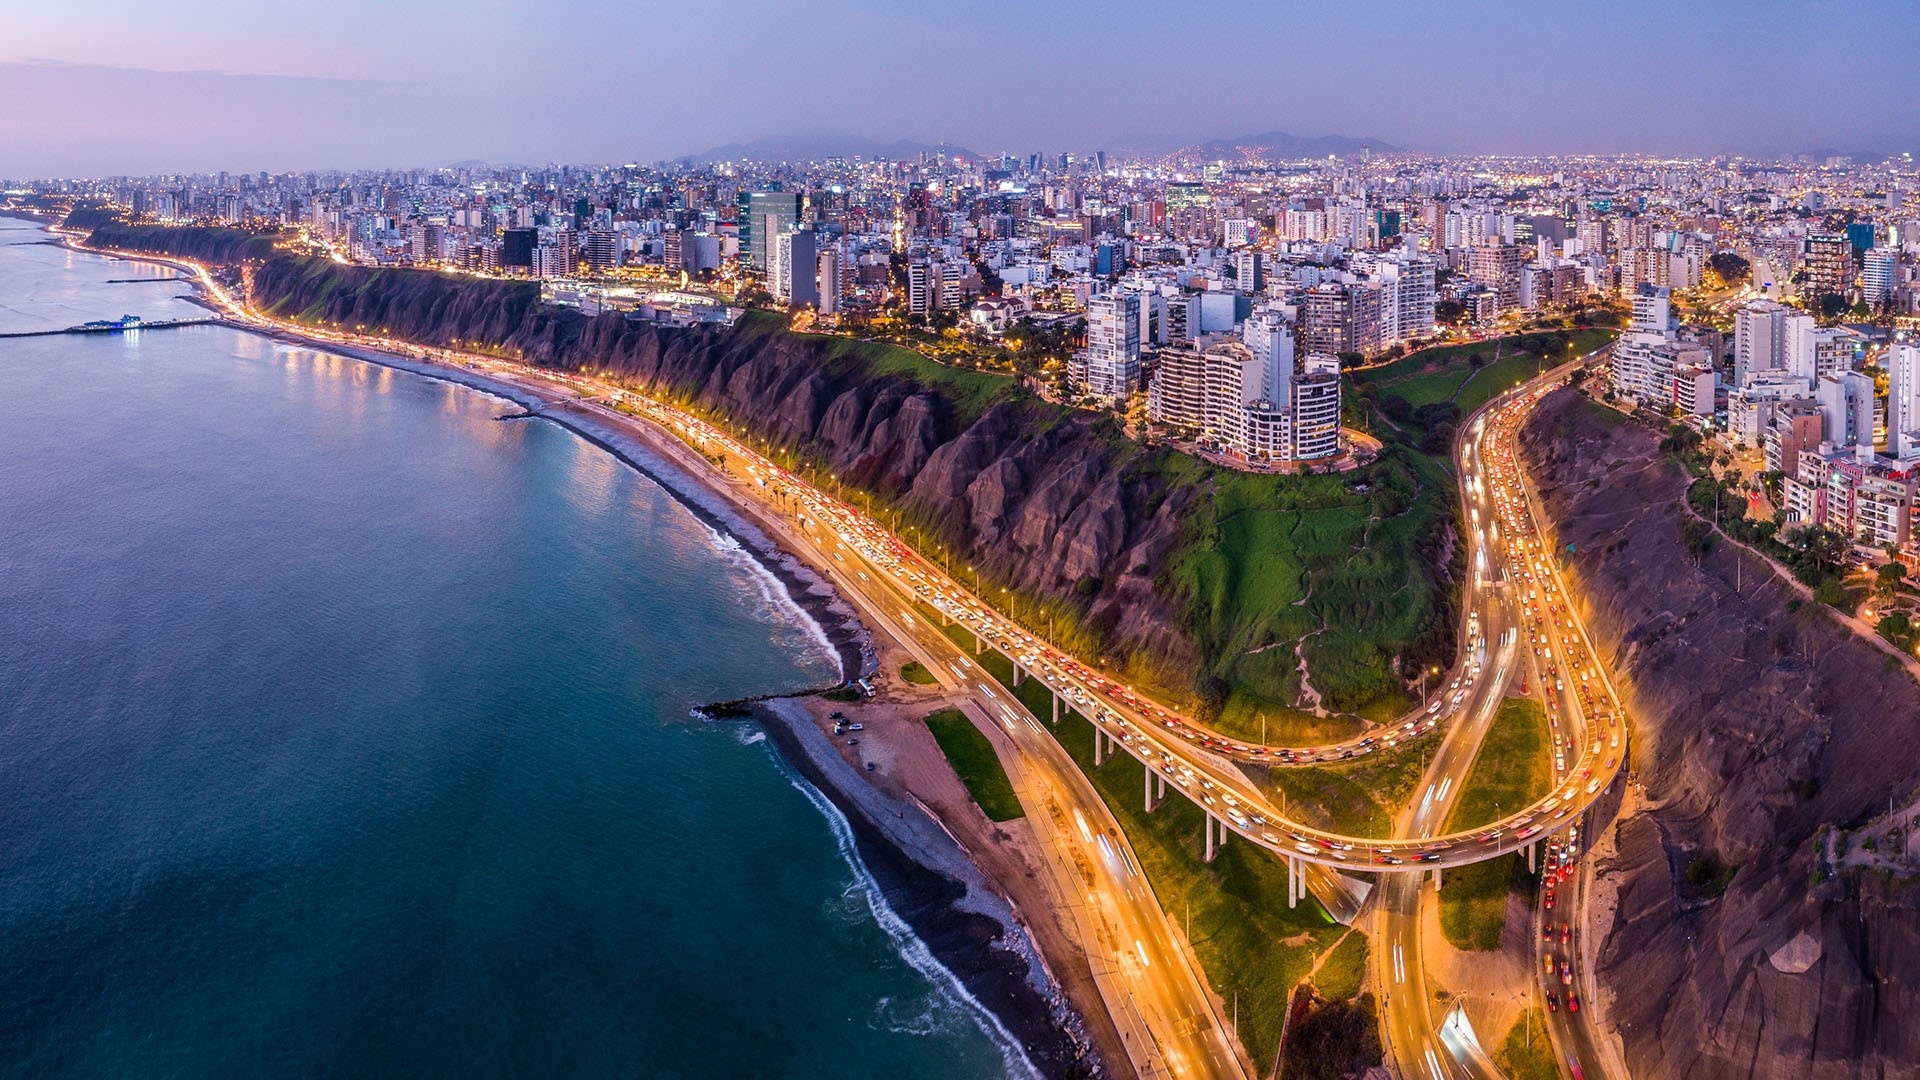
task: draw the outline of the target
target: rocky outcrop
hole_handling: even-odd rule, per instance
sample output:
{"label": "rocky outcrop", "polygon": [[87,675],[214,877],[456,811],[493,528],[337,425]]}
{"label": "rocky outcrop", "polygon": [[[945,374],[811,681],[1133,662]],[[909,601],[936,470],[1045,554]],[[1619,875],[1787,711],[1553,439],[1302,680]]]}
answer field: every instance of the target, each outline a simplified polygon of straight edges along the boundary
{"label": "rocky outcrop", "polygon": [[1544,404],[1523,435],[1522,448],[1558,528],[1558,544],[1572,543],[1573,592],[1623,683],[1633,739],[1631,763],[1647,797],[1645,808],[1617,823],[1616,853],[1597,870],[1616,898],[1598,955],[1600,983],[1611,992],[1609,1013],[1634,1076],[1859,1078],[1914,1075],[1920,1066],[1920,883],[1883,871],[1835,870],[1821,838],[1908,803],[1920,782],[1920,684],[1773,576],[1764,564],[1721,541],[1696,558],[1681,537],[1686,474],[1656,453],[1660,435],[1562,391]]}

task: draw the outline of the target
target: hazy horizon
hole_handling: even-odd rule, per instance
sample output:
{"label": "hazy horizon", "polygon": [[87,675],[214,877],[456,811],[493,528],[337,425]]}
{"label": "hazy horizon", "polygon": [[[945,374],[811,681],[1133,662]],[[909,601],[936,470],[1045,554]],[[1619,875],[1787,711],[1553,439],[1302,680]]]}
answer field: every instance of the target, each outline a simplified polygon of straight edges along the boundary
{"label": "hazy horizon", "polygon": [[[118,0],[81,0],[12,13],[0,52],[0,100],[32,103],[0,115],[0,176],[12,178],[209,171],[431,166],[472,159],[529,163],[655,161],[797,132],[832,132],[877,142],[949,143],[981,153],[1156,148],[1269,131],[1375,139],[1419,151],[1450,154],[1920,152],[1920,117],[1897,106],[1899,74],[1918,52],[1920,29],[1899,0],[1711,2],[1684,8],[1630,0],[1598,12],[1472,0],[1440,12],[1402,0],[1338,6],[1228,0],[1201,13],[1175,13],[1140,0],[1063,0],[1044,14],[998,0],[959,11],[902,10],[871,0],[737,5],[723,22],[677,7],[637,14],[604,0],[561,0],[532,19],[502,0],[341,1],[323,12],[187,0],[161,8]],[[1171,19],[1187,32],[1155,31]]]}

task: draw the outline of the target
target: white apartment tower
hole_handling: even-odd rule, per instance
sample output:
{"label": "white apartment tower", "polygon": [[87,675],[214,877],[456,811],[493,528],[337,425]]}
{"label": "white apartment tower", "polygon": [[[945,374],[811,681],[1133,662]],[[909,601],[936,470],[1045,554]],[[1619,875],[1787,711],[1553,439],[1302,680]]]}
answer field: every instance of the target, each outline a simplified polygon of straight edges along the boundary
{"label": "white apartment tower", "polygon": [[1670,288],[1642,283],[1636,289],[1632,302],[1632,313],[1630,327],[1631,331],[1664,334],[1669,330],[1670,314]]}
{"label": "white apartment tower", "polygon": [[1889,384],[1886,418],[1888,449],[1896,457],[1903,461],[1920,455],[1920,344],[1896,344],[1889,350],[1887,361]]}
{"label": "white apartment tower", "polygon": [[1085,354],[1087,393],[1113,402],[1125,399],[1140,383],[1141,344],[1139,329],[1139,295],[1131,292],[1117,291],[1089,300],[1087,343]]}

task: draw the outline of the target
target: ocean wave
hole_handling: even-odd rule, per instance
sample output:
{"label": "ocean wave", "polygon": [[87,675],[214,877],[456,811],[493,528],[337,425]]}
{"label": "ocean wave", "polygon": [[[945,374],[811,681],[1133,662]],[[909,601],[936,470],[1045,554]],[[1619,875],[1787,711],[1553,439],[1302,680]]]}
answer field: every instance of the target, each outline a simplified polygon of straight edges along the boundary
{"label": "ocean wave", "polygon": [[755,586],[760,603],[756,610],[764,616],[775,619],[801,632],[808,647],[816,654],[813,658],[839,669],[839,656],[822,624],[794,599],[784,582],[767,567],[761,555],[744,544],[736,537],[695,518],[708,535],[711,548],[726,561],[744,570]]}
{"label": "ocean wave", "polygon": [[836,847],[855,877],[843,897],[858,893],[865,901],[869,914],[893,942],[897,954],[921,974],[948,1002],[970,1014],[1000,1052],[1008,1076],[1038,1079],[1040,1074],[1001,1019],[972,995],[958,977],[935,957],[929,947],[891,907],[858,852],[851,825],[839,807],[805,779],[787,769],[789,782],[822,813],[835,839]]}
{"label": "ocean wave", "polygon": [[898,1007],[890,996],[882,996],[876,1002],[867,1024],[870,1029],[895,1034],[925,1037],[937,1033],[941,1028],[930,1002],[924,1003],[908,1017],[899,1014],[911,1007],[903,1006]]}

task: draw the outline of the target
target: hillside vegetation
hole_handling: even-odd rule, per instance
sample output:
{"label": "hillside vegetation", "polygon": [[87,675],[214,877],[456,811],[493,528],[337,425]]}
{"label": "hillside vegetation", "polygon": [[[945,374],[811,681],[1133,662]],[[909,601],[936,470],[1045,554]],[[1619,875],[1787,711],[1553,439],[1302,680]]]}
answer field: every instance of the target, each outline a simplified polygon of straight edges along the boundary
{"label": "hillside vegetation", "polygon": [[109,221],[93,228],[87,242],[93,246],[122,250],[149,252],[210,263],[229,264],[273,257],[277,234],[214,226],[182,226],[136,225]]}

